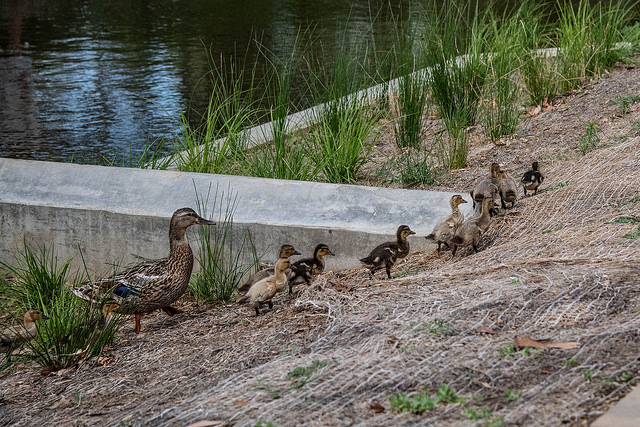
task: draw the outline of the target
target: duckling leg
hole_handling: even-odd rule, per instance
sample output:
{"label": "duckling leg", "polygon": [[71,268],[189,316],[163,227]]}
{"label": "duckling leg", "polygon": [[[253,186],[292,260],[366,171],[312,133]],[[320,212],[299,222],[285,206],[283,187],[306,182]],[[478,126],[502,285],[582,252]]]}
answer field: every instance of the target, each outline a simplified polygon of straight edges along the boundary
{"label": "duckling leg", "polygon": [[391,270],[391,265],[390,263],[386,263],[385,266],[386,272],[389,280],[390,278],[391,280],[390,268]]}
{"label": "duckling leg", "polygon": [[272,301],[268,301],[268,305],[269,309],[273,309],[273,305]]}
{"label": "duckling leg", "polygon": [[258,306],[253,307],[255,308],[256,316],[257,318],[259,315],[259,310]]}
{"label": "duckling leg", "polygon": [[455,256],[457,249],[458,248],[457,245],[453,245],[452,252],[452,257]]}

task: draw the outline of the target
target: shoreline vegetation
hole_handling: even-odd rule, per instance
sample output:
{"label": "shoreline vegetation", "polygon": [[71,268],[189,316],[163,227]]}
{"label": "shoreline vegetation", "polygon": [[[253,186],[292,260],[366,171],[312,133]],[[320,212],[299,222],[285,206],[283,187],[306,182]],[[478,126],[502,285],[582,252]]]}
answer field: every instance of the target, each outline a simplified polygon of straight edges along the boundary
{"label": "shoreline vegetation", "polygon": [[[286,53],[272,53],[256,42],[265,60],[264,81],[255,80],[257,63],[250,63],[243,57],[214,59],[214,53],[209,51],[212,91],[207,110],[197,122],[181,113],[178,122],[179,134],[170,143],[173,153],[163,157],[167,140],[149,146],[139,159],[129,159],[129,166],[161,169],[172,168],[182,171],[352,184],[361,183],[363,166],[369,161],[389,123],[401,154],[389,158],[371,184],[384,187],[397,180],[404,187],[429,185],[446,172],[467,166],[471,129],[480,128],[484,143],[495,143],[514,134],[523,114],[533,107],[545,108],[558,96],[575,91],[619,62],[629,61],[639,50],[640,32],[636,3],[628,1],[591,3],[584,1],[574,3],[558,1],[551,11],[529,2],[499,11],[492,5],[481,11],[476,3],[448,2],[441,8],[435,2],[419,10],[411,10],[405,24],[391,17],[385,41],[365,33],[357,47],[345,43],[332,59],[324,55],[322,49],[312,48],[313,30],[300,31],[295,45]],[[294,81],[303,81],[306,92],[299,97],[318,107],[310,110],[309,128],[288,132],[287,117],[298,109],[290,92]],[[246,129],[266,122],[270,141],[252,146]],[[431,138],[426,138],[425,127],[436,126]]]}

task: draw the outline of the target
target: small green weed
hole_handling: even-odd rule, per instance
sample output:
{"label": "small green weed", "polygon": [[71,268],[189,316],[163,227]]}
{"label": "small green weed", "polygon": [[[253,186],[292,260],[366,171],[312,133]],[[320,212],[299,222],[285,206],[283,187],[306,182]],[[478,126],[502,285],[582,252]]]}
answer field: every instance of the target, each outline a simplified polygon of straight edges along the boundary
{"label": "small green weed", "polygon": [[506,347],[500,347],[499,349],[499,353],[501,357],[513,357],[516,351],[515,352],[515,348],[512,344],[512,346]]}
{"label": "small green weed", "polygon": [[640,100],[640,96],[631,95],[623,95],[614,99],[610,100],[610,105],[618,105],[618,110],[620,115],[625,115],[629,113],[631,105],[632,105]]}
{"label": "small green weed", "polygon": [[409,326],[412,328],[418,326],[415,330],[418,332],[423,331],[428,331],[431,333],[448,336],[455,335],[457,332],[455,328],[449,323],[443,320],[439,319],[435,319],[430,323],[426,322],[420,323],[413,323]]}
{"label": "small green weed", "polygon": [[261,419],[257,421],[257,423],[253,426],[256,427],[276,427],[276,425],[271,422],[266,422]]}
{"label": "small green weed", "polygon": [[388,397],[391,409],[400,412],[410,412],[415,414],[419,414],[425,411],[435,408],[439,403],[450,404],[463,402],[463,398],[457,394],[446,384],[442,384],[436,393],[431,395],[428,390],[424,388],[411,396],[405,393],[400,393],[395,396]]}
{"label": "small green weed", "polygon": [[625,234],[623,237],[629,239],[636,239],[640,238],[640,226],[638,226],[635,230],[630,233]]}
{"label": "small green weed", "polygon": [[635,374],[634,373],[629,371],[625,371],[617,378],[618,382],[619,382],[623,383],[628,382],[635,377]]}
{"label": "small green weed", "polygon": [[591,370],[589,369],[585,369],[587,370],[583,371],[583,377],[584,377],[586,381],[591,381],[593,377],[593,374]]}
{"label": "small green weed", "polygon": [[382,167],[378,172],[378,177],[394,183],[398,182],[406,186],[428,185],[439,184],[443,174],[442,170],[438,168],[428,153],[415,150],[409,150],[397,156],[391,157]]}
{"label": "small green weed", "polygon": [[606,224],[635,224],[640,222],[640,220],[636,217],[622,216],[620,217],[615,219],[615,220],[604,223]]}
{"label": "small green weed", "polygon": [[521,280],[517,278],[511,278],[511,283],[514,284],[520,284],[521,282]]}
{"label": "small green weed", "polygon": [[557,184],[556,185],[546,189],[545,191],[548,192],[552,191],[569,186],[570,185],[574,183],[572,182],[569,181],[565,182]]}
{"label": "small green weed", "polygon": [[296,379],[295,383],[291,387],[291,389],[298,389],[302,387],[308,383],[317,378],[312,378],[312,375],[319,369],[332,363],[334,363],[330,360],[326,360],[322,361],[318,360],[314,360],[311,366],[307,367],[298,367],[294,369],[287,374],[287,378],[292,379]]}
{"label": "small green weed", "polygon": [[477,427],[495,427],[503,425],[505,421],[503,415],[492,420],[490,420],[486,422],[477,424]]}
{"label": "small green weed", "polygon": [[463,408],[463,412],[465,416],[471,420],[475,420],[484,419],[490,418],[493,414],[489,407],[486,406],[480,410],[478,410],[475,408]]}
{"label": "small green weed", "polygon": [[565,361],[565,366],[570,367],[578,365],[576,360],[571,358]]}
{"label": "small green weed", "polygon": [[600,138],[598,134],[601,130],[600,126],[594,122],[588,122],[584,134],[580,138],[580,149],[583,155],[592,150],[595,149],[600,141]]}
{"label": "small green weed", "polygon": [[509,400],[509,401],[513,402],[522,397],[523,393],[521,390],[515,391],[513,391],[509,389],[508,388],[505,392],[506,395]]}
{"label": "small green weed", "polygon": [[621,204],[621,206],[625,206],[630,204],[635,203],[640,201],[640,194],[637,195]]}

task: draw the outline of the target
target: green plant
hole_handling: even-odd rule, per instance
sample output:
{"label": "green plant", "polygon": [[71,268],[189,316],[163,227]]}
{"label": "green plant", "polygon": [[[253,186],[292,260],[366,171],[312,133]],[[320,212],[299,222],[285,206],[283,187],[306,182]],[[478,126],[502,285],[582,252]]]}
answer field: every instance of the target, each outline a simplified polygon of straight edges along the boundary
{"label": "green plant", "polygon": [[635,378],[635,374],[634,373],[629,371],[625,371],[617,378],[618,382],[622,382],[623,383],[628,382],[634,378]]}
{"label": "green plant", "polygon": [[427,330],[431,333],[448,336],[451,335],[455,335],[457,332],[455,328],[449,323],[440,319],[435,319],[431,324],[427,325]]}
{"label": "green plant", "polygon": [[165,139],[161,138],[153,142],[147,142],[144,146],[142,152],[136,152],[130,148],[128,157],[124,155],[119,156],[115,154],[110,158],[100,154],[102,165],[109,166],[115,166],[119,165],[125,167],[145,169],[152,169],[163,170],[167,169],[172,162],[173,156],[165,146],[167,145]]}
{"label": "green plant", "polygon": [[521,390],[515,391],[513,391],[509,389],[508,389],[504,391],[506,395],[509,400],[509,401],[513,402],[522,397],[523,393]]}
{"label": "green plant", "polygon": [[431,397],[429,392],[427,389],[423,389],[419,392],[414,394],[410,397],[404,393],[400,393],[395,396],[388,397],[390,404],[390,408],[399,412],[410,412],[415,414],[419,414],[427,410],[434,409],[437,405],[437,401]]}
{"label": "green plant", "polygon": [[593,122],[588,122],[586,127],[585,132],[580,138],[580,149],[583,155],[592,150],[595,149],[600,140],[598,133],[601,129],[597,123]]}
{"label": "green plant", "polygon": [[501,357],[513,357],[516,351],[515,352],[515,348],[512,344],[512,346],[506,347],[500,347],[499,349],[499,353]]}
{"label": "green plant", "polygon": [[589,369],[587,369],[583,371],[583,377],[584,377],[586,381],[591,381],[593,376],[593,374],[591,370]]}
{"label": "green plant", "polygon": [[464,399],[457,394],[453,390],[449,385],[445,384],[441,384],[440,388],[436,391],[435,396],[435,400],[439,403],[450,404],[463,402]]}
{"label": "green plant", "polygon": [[612,221],[607,222],[604,224],[634,224],[640,222],[640,219],[636,217],[632,216],[631,217],[627,216],[621,216]]}
{"label": "green plant", "polygon": [[325,366],[329,365],[334,362],[330,360],[326,360],[322,361],[318,360],[314,360],[311,366],[307,367],[298,367],[294,369],[287,374],[287,378],[296,379],[296,382],[292,385],[291,389],[297,389],[302,387],[316,378],[312,378],[312,376],[316,371]]}
{"label": "green plant", "polygon": [[490,418],[493,414],[489,407],[485,406],[480,411],[475,408],[463,408],[463,412],[466,417],[472,420],[474,420]]}
{"label": "green plant", "polygon": [[511,283],[514,284],[521,284],[521,280],[517,278],[511,278]]}
{"label": "green plant", "polygon": [[428,153],[415,150],[408,150],[397,156],[391,157],[382,167],[378,172],[378,177],[394,182],[399,182],[406,186],[429,185],[433,185],[439,183],[443,173],[434,163]]}
{"label": "green plant", "polygon": [[619,115],[625,115],[629,113],[631,105],[632,105],[640,100],[640,96],[631,95],[623,95],[611,100],[610,103],[612,105],[617,105],[619,110]]}
{"label": "green plant", "polygon": [[640,194],[636,195],[630,199],[621,204],[621,206],[625,206],[630,204],[635,203],[640,201]]}
{"label": "green plant", "polygon": [[640,226],[639,226],[630,233],[625,234],[623,237],[629,239],[636,239],[640,238]]}
{"label": "green plant", "polygon": [[253,426],[256,427],[276,427],[276,425],[271,422],[266,422],[261,419]]}
{"label": "green plant", "polygon": [[[196,256],[201,269],[193,276],[189,286],[189,291],[196,299],[210,302],[221,301],[229,301],[243,276],[249,272],[258,263],[258,257],[248,229],[243,228],[239,247],[234,247],[234,234],[239,233],[233,222],[233,216],[237,201],[237,195],[233,195],[231,189],[219,193],[217,187],[210,208],[211,214],[209,218],[215,218],[216,226],[199,227],[198,233],[200,245]],[[205,199],[200,198],[196,189],[198,211],[207,212],[210,205],[211,187]]]}
{"label": "green plant", "polygon": [[549,192],[552,191],[569,186],[570,185],[574,182],[565,182],[557,184],[556,185],[546,189],[545,192]]}
{"label": "green plant", "polygon": [[570,367],[578,365],[576,360],[571,358],[572,359],[567,359],[565,362],[565,366]]}

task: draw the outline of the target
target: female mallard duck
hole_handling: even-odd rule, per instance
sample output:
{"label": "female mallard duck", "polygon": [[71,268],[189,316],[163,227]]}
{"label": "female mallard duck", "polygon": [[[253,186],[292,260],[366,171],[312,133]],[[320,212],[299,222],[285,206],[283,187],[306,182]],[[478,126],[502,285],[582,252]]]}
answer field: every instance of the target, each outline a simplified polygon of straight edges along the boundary
{"label": "female mallard duck", "polygon": [[27,341],[29,341],[35,338],[37,334],[37,322],[41,319],[48,319],[50,318],[42,314],[40,310],[35,309],[31,309],[26,311],[23,317],[24,321],[23,325],[14,325],[0,330],[0,352],[6,353],[16,346]]}
{"label": "female mallard duck", "polygon": [[510,203],[512,208],[514,206],[517,199],[517,185],[515,180],[508,172],[500,170],[498,174],[498,186],[501,199],[501,205],[503,209],[507,209],[507,203]]}
{"label": "female mallard duck", "polygon": [[431,234],[424,237],[428,240],[434,240],[438,245],[437,249],[434,253],[436,257],[438,257],[443,243],[448,247],[449,247],[448,241],[454,236],[457,229],[464,221],[464,214],[459,210],[459,205],[463,203],[467,203],[462,197],[461,195],[453,195],[450,200],[450,205],[453,213],[450,215],[435,226]]}
{"label": "female mallard duck", "polygon": [[544,178],[539,169],[539,164],[537,161],[532,163],[532,169],[524,173],[521,179],[524,191],[524,195],[527,196],[527,190],[534,190],[534,195],[537,194],[538,188],[543,182]]}
{"label": "female mallard duck", "polygon": [[492,163],[490,166],[490,175],[479,182],[470,193],[473,203],[474,210],[476,210],[477,206],[481,206],[483,198],[491,197],[496,201],[499,194],[499,189],[498,185],[499,181],[500,165],[496,163]]}
{"label": "female mallard duck", "polygon": [[268,304],[269,308],[273,308],[272,298],[280,291],[284,290],[287,285],[288,280],[284,270],[291,268],[291,264],[289,258],[279,258],[274,267],[274,274],[260,280],[252,285],[245,296],[239,301],[240,303],[249,302],[250,306],[254,308],[257,316],[259,315],[259,305]]}
{"label": "female mallard duck", "polygon": [[463,223],[458,229],[454,237],[449,242],[449,244],[452,248],[452,256],[454,256],[458,248],[472,245],[476,253],[478,252],[478,244],[482,235],[485,233],[489,226],[490,222],[490,210],[493,205],[493,199],[489,198],[485,198],[482,203],[482,210],[480,215],[470,219]]}
{"label": "female mallard duck", "polygon": [[[274,274],[274,268],[275,267],[271,266],[258,271],[249,277],[245,283],[241,284],[238,288],[238,292],[245,292],[255,283],[262,279],[270,276]],[[292,245],[287,244],[282,246],[279,250],[277,255],[277,259],[282,258],[288,258],[295,255],[301,255],[300,251],[299,253]]]}
{"label": "female mallard duck", "polygon": [[391,279],[390,269],[395,263],[397,259],[401,259],[409,255],[410,247],[407,237],[415,233],[406,225],[401,225],[397,230],[397,240],[383,243],[374,248],[367,257],[360,259],[362,263],[370,266],[370,273],[372,277],[378,269],[385,268],[388,278]]}
{"label": "female mallard duck", "polygon": [[302,259],[292,264],[290,274],[288,275],[289,283],[289,294],[292,294],[293,285],[305,283],[310,284],[313,277],[320,274],[324,271],[325,265],[323,257],[328,255],[335,256],[326,244],[319,244],[315,247],[313,258]]}
{"label": "female mallard duck", "polygon": [[210,225],[215,225],[215,222],[203,219],[192,208],[183,208],[174,212],[170,222],[169,235],[170,250],[168,258],[146,261],[133,266],[111,278],[85,283],[80,286],[72,289],[73,293],[79,297],[88,301],[100,301],[106,298],[113,298],[120,306],[118,311],[135,314],[136,323],[135,328],[136,333],[140,333],[140,316],[161,309],[171,316],[179,311],[171,306],[187,289],[193,266],[193,253],[185,237],[186,229],[193,224]]}

